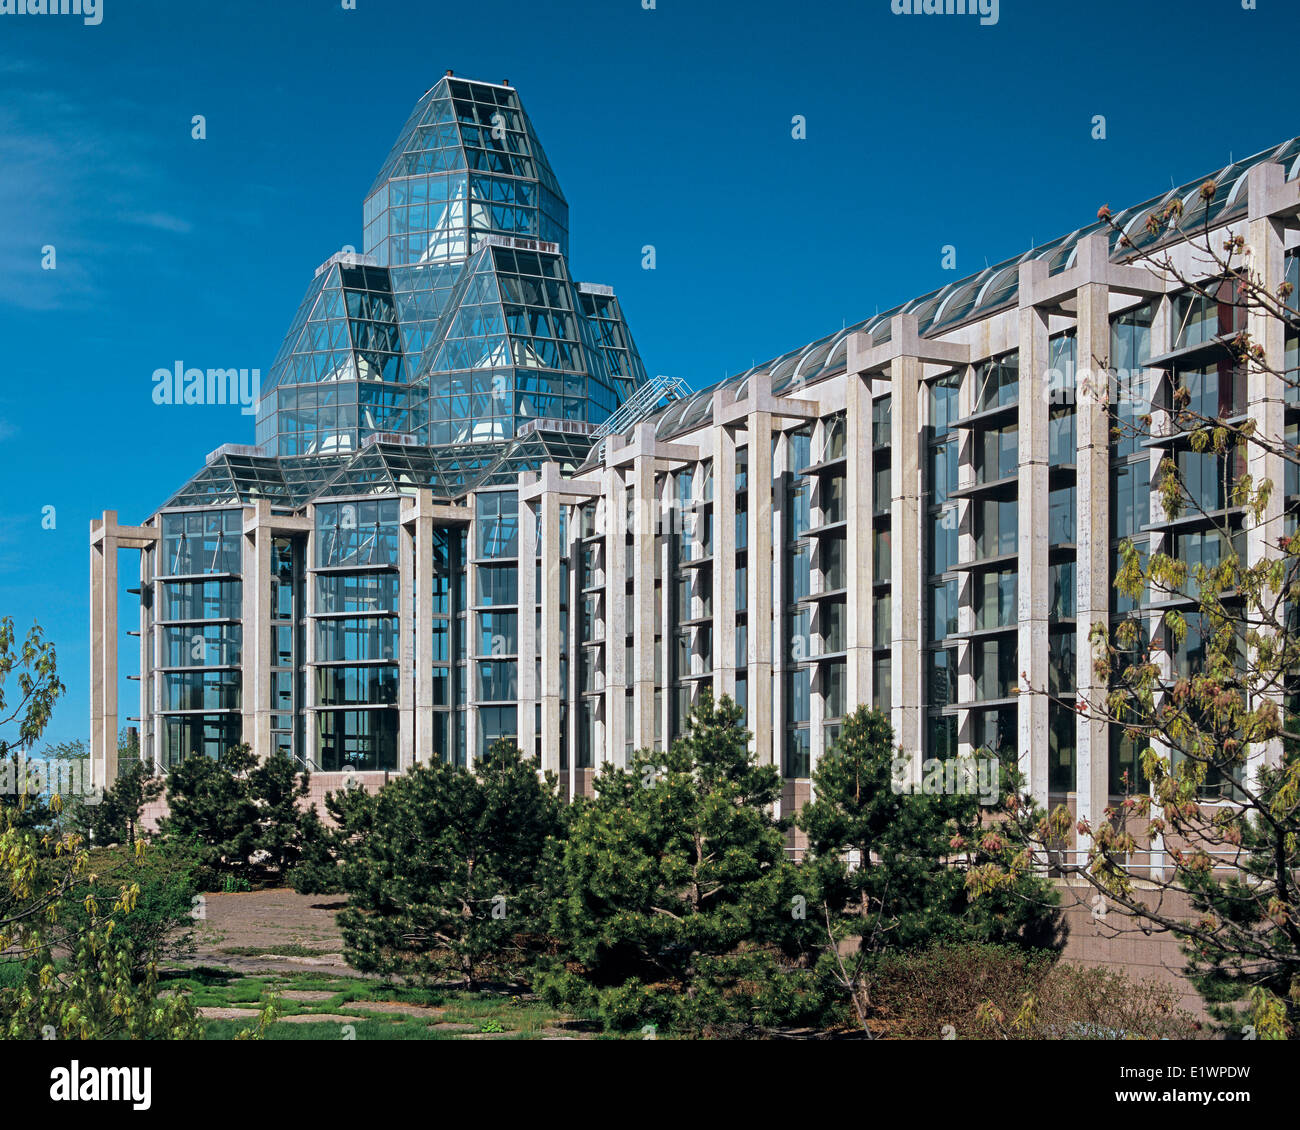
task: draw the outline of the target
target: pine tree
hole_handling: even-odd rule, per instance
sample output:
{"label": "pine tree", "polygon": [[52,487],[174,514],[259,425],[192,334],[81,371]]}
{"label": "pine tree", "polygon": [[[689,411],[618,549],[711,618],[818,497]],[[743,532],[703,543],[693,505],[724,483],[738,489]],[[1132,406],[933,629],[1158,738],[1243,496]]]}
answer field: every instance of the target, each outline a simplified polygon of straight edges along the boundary
{"label": "pine tree", "polygon": [[345,823],[331,840],[340,857],[339,884],[350,902],[339,918],[348,962],[359,970],[402,975],[425,980],[456,975],[472,990],[489,969],[502,973],[520,964],[542,930],[543,864],[549,842],[561,832],[561,812],[553,781],[540,781],[534,765],[511,744],[501,740],[477,761],[473,773],[441,762],[420,765],[391,782],[372,798],[358,793],[331,808]]}
{"label": "pine tree", "polygon": [[1054,948],[1059,945],[1057,897],[1048,883],[1019,865],[1013,881],[979,895],[975,889],[984,869],[995,860],[1009,870],[1018,867],[1000,827],[1005,818],[1002,800],[1016,788],[1003,768],[996,779],[998,805],[986,805],[967,777],[952,776],[966,791],[913,791],[894,769],[899,764],[890,723],[882,713],[862,707],[846,718],[835,747],[820,759],[814,773],[814,799],[800,811],[797,822],[809,837],[809,855],[803,865],[825,934],[820,970],[828,990],[848,994],[863,1025],[868,1012],[865,979],[874,956],[886,951],[916,949],[935,944],[989,943]]}
{"label": "pine tree", "polygon": [[553,924],[562,957],[544,965],[536,982],[542,995],[554,1004],[593,1015],[614,1029],[659,1028],[732,1034],[792,1019],[808,1007],[797,959],[811,947],[812,933],[804,916],[795,870],[786,860],[784,834],[770,813],[781,789],[777,770],[755,764],[738,705],[726,698],[715,704],[706,690],[690,714],[685,735],[666,751],[639,752],[630,770],[606,769],[597,780],[597,798],[580,804],[573,816],[560,868]]}

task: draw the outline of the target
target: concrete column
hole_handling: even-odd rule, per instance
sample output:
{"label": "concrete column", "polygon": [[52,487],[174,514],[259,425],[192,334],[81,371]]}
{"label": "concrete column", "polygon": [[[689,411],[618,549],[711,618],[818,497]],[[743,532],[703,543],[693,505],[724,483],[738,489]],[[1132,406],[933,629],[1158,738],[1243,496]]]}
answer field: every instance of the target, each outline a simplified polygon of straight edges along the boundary
{"label": "concrete column", "polygon": [[848,373],[846,377],[846,480],[845,489],[847,594],[846,599],[846,711],[851,712],[861,705],[870,705],[872,700],[872,603],[874,578],[872,569],[873,481],[872,402],[869,385],[858,374]]}
{"label": "concrete column", "polygon": [[579,507],[573,506],[568,508],[562,552],[569,564],[567,571],[561,570],[565,589],[568,614],[561,622],[560,638],[564,640],[563,650],[568,657],[561,693],[566,704],[568,722],[565,735],[569,773],[569,799],[584,794],[583,784],[589,773],[580,773],[578,767],[580,743],[588,724],[584,715],[579,666],[580,658],[579,626],[582,602],[581,581],[581,512]]}
{"label": "concrete column", "polygon": [[[418,600],[416,577],[416,538],[406,520],[409,512],[400,514],[398,529],[399,592],[398,631],[398,771],[405,771],[413,766],[415,758],[414,730],[415,726],[415,634],[413,593]],[[409,502],[404,498],[400,504],[405,511]]]}
{"label": "concrete column", "polygon": [[139,760],[152,761],[157,765],[152,693],[155,644],[152,633],[153,615],[150,608],[146,607],[145,595],[153,583],[153,553],[149,550],[141,550],[139,556],[140,599],[139,616]]}
{"label": "concrete column", "polygon": [[117,544],[111,530],[116,526],[117,512],[106,511],[102,520],[91,521],[92,544],[90,550],[90,605],[91,743],[92,779],[97,786],[109,787],[117,778],[117,684],[119,675],[117,649]]}
{"label": "concrete column", "polygon": [[[605,738],[603,759],[616,767],[627,766],[626,697],[629,673],[626,668],[626,636],[628,631],[626,602],[627,558],[626,545],[628,518],[622,473],[614,468],[607,468],[603,475],[604,567],[604,606],[605,640],[603,648],[605,672],[604,709]],[[598,770],[601,762],[599,755],[596,760]]]}
{"label": "concrete column", "polygon": [[[414,524],[415,608],[414,637],[414,732],[412,763],[427,763],[438,759],[441,752],[434,749],[433,656],[434,561],[433,546],[434,522],[431,510],[433,499],[431,490],[421,489],[415,494],[416,514]],[[411,602],[404,600],[403,607],[410,610]]]}
{"label": "concrete column", "polygon": [[[1076,389],[1075,399],[1077,516],[1076,593],[1076,678],[1079,700],[1099,704],[1109,689],[1096,676],[1090,634],[1095,623],[1109,627],[1111,599],[1110,538],[1110,419],[1100,398],[1109,387],[1110,347],[1109,288],[1102,284],[1088,284],[1078,290]],[[1098,829],[1109,803],[1109,728],[1105,721],[1078,712],[1076,716],[1076,786],[1078,818]]]}
{"label": "concrete column", "polygon": [[249,744],[258,760],[263,762],[271,753],[271,731],[273,643],[271,625],[271,567],[273,532],[270,527],[271,513],[269,501],[260,500],[252,506],[244,508],[241,547],[241,606],[242,628],[241,685],[241,718],[243,741]]}
{"label": "concrete column", "polygon": [[[542,767],[544,772],[560,773],[560,708],[562,693],[560,663],[563,626],[560,613],[561,595],[561,574],[560,505],[558,495],[548,490],[540,498],[541,522],[542,595],[541,649]],[[571,735],[577,722],[571,715],[569,729]],[[569,762],[571,782],[573,765],[571,757]]]}
{"label": "concrete column", "polygon": [[761,765],[779,765],[779,746],[773,734],[773,617],[776,611],[773,592],[773,465],[771,445],[772,419],[770,412],[753,412],[746,417],[748,452],[748,649],[747,689],[749,705],[749,722],[757,762]]}
{"label": "concrete column", "polygon": [[318,695],[315,663],[317,662],[315,617],[318,611],[316,578],[312,571],[317,561],[318,537],[314,503],[308,505],[307,510],[309,525],[306,541],[306,559],[304,565],[304,585],[305,625],[303,634],[305,674],[303,682],[304,701],[301,705],[304,714],[303,731],[304,756],[310,769],[315,773],[322,768]]}
{"label": "concrete column", "polygon": [[521,500],[519,504],[518,653],[517,683],[518,687],[518,745],[526,756],[533,757],[536,745],[536,716],[535,705],[539,700],[537,657],[537,603],[538,510],[533,504]]}
{"label": "concrete column", "polygon": [[473,657],[477,627],[475,607],[479,602],[477,591],[477,567],[474,563],[478,533],[477,508],[471,494],[469,505],[471,512],[464,557],[466,602],[463,610],[464,615],[460,620],[464,634],[465,723],[464,750],[466,767],[472,771],[476,760],[478,744],[478,708],[474,703],[476,695],[476,664]]}
{"label": "concrete column", "polygon": [[[151,761],[156,772],[161,771],[162,761],[161,691],[156,674],[163,643],[161,630],[157,624],[162,596],[156,577],[158,572],[158,552],[156,548],[141,552],[141,584],[142,596],[140,612],[141,653],[140,668],[140,755],[142,760]],[[151,592],[150,606],[146,607],[143,595]]]}
{"label": "concrete column", "polygon": [[1048,552],[1048,404],[1044,393],[1049,354],[1047,313],[1031,307],[1020,309],[1018,473],[1018,641],[1017,670],[1020,686],[1018,702],[1018,736],[1020,769],[1034,798],[1045,807],[1048,802],[1048,619],[1050,607]]}
{"label": "concrete column", "polygon": [[[656,655],[663,677],[656,681],[662,692],[657,717],[663,749],[669,748],[675,735],[673,724],[675,688],[674,684],[675,640],[676,616],[690,614],[675,612],[675,583],[676,575],[672,555],[673,537],[664,536],[654,550],[662,582],[659,614],[656,626],[659,637]],[[674,485],[668,477],[663,479],[660,514],[673,517],[665,524],[670,527],[680,523],[681,508],[669,509],[670,491]]]}
{"label": "concrete column", "polygon": [[[116,511],[104,511],[102,519],[91,522],[90,549],[90,759],[93,784],[110,787],[117,775],[118,693],[119,664],[118,651],[118,549],[135,549],[143,553],[158,545],[160,533],[155,527],[119,527]],[[149,672],[141,670],[142,684]],[[141,575],[146,575],[146,567],[141,564]],[[142,658],[144,654],[144,639],[142,634]],[[147,692],[142,687],[142,700]]]}
{"label": "concrete column", "polygon": [[[1249,313],[1247,329],[1253,344],[1263,347],[1263,360],[1250,362],[1247,373],[1248,414],[1257,423],[1259,439],[1278,446],[1278,452],[1266,451],[1258,442],[1247,445],[1247,470],[1255,483],[1270,481],[1274,490],[1257,522],[1248,512],[1243,519],[1246,538],[1246,563],[1252,566],[1277,556],[1276,543],[1284,533],[1285,486],[1287,463],[1281,451],[1285,449],[1285,401],[1288,383],[1280,374],[1286,374],[1286,329],[1282,320],[1258,311]],[[1282,189],[1285,170],[1278,164],[1266,164],[1253,167],[1248,174],[1249,221],[1247,237],[1258,283],[1274,296],[1285,278],[1285,227],[1283,221],[1267,215],[1264,205],[1268,194]],[[1253,785],[1264,765],[1279,766],[1283,749],[1279,738],[1266,743],[1254,743],[1247,754],[1247,781]],[[1283,697],[1279,689],[1270,688],[1250,702],[1252,709],[1269,697],[1281,708]],[[1286,303],[1294,308],[1297,300],[1293,294]]]}
{"label": "concrete column", "polygon": [[726,696],[734,698],[736,690],[736,594],[735,590],[736,550],[735,540],[736,510],[735,476],[736,444],[730,429],[724,426],[712,428],[713,466],[713,564],[712,645],[713,691],[716,699]]}
{"label": "concrete column", "polygon": [[658,524],[656,509],[654,463],[650,456],[640,456],[633,461],[633,562],[635,618],[633,628],[633,743],[637,750],[648,749],[654,746],[655,630],[654,584],[655,580],[655,534]]}
{"label": "concrete column", "polygon": [[[786,433],[779,431],[774,435],[776,440],[771,479],[774,493],[771,525],[772,555],[770,603],[763,608],[763,616],[773,634],[771,690],[772,697],[771,726],[773,763],[785,778],[784,752],[786,728],[789,721],[786,672],[793,662],[793,641],[784,607],[787,573],[786,548],[790,526],[789,500],[782,486],[791,470],[791,446]],[[793,792],[787,780],[782,810],[778,815],[790,815],[793,810]]]}
{"label": "concrete column", "polygon": [[920,626],[923,620],[923,564],[920,505],[920,424],[921,362],[915,357],[897,357],[890,362],[890,380],[892,388],[891,445],[891,674],[893,703],[891,718],[896,743],[913,759],[918,778],[923,745],[922,717],[923,709]]}
{"label": "concrete column", "polygon": [[[1158,301],[1150,333],[1150,356],[1160,356],[1171,351],[1174,334],[1172,300],[1167,296]],[[1153,662],[1158,668],[1157,685],[1172,685],[1172,661],[1170,652],[1163,647],[1165,619],[1163,610],[1149,610],[1145,613],[1148,638],[1163,644],[1158,652],[1153,653]],[[1169,451],[1167,446],[1150,447],[1149,478],[1152,487],[1149,498],[1151,524],[1167,521],[1160,494],[1156,487],[1160,463]],[[1162,877],[1164,873],[1165,847],[1162,835],[1151,836],[1150,866],[1153,876]],[[1156,434],[1168,434],[1170,423],[1169,409],[1153,407],[1151,431]],[[1168,551],[1166,532],[1157,530],[1152,532],[1149,541],[1149,555]],[[1150,745],[1157,756],[1172,760],[1172,749],[1156,735],[1152,735]],[[1139,779],[1134,782],[1135,788],[1145,787],[1149,794],[1152,786],[1142,777],[1140,764],[1137,770]],[[1163,818],[1163,807],[1153,801],[1151,815],[1156,818]],[[1157,710],[1163,701],[1163,692],[1156,692],[1155,705]],[[1154,378],[1150,391],[1154,399],[1158,386]],[[1170,378],[1165,374],[1158,378],[1168,386]]]}

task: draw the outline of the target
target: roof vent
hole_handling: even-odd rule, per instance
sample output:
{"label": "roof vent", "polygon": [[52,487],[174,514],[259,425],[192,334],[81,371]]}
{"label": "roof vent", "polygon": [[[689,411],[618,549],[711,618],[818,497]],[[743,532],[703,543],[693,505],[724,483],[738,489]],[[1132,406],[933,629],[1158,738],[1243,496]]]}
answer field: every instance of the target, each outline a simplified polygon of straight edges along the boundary
{"label": "roof vent", "polygon": [[253,445],[227,443],[209,453],[206,458],[205,465],[209,465],[221,457],[230,455],[248,457],[260,457],[265,454],[259,446]]}
{"label": "roof vent", "polygon": [[367,435],[363,438],[360,445],[363,449],[379,444],[388,444],[412,447],[421,446],[418,437],[406,433],[386,432],[375,432]]}

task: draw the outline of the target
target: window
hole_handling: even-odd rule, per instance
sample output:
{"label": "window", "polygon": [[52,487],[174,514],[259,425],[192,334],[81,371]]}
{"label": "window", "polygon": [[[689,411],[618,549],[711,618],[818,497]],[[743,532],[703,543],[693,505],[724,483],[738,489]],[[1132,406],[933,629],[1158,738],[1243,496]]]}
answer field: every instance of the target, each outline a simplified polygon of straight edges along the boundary
{"label": "window", "polygon": [[162,587],[162,620],[167,621],[238,619],[242,616],[242,584],[238,581],[199,581],[195,582],[163,582]]}
{"label": "window", "polygon": [[1049,417],[1049,467],[1075,464],[1077,450],[1076,417],[1074,410],[1070,408],[1052,408]]}
{"label": "window", "polygon": [[[1245,410],[1245,375],[1229,360],[1196,368],[1176,370],[1173,381],[1175,388],[1181,387],[1189,396],[1184,407],[1175,407],[1175,416],[1180,411],[1185,411],[1207,419],[1228,418],[1242,414]],[[1197,426],[1198,421],[1192,420],[1189,426]]]}
{"label": "window", "polygon": [[316,668],[316,677],[318,702],[322,705],[391,705],[397,702],[398,679],[396,666],[374,665],[370,666],[333,666]]}
{"label": "window", "polygon": [[929,558],[929,574],[934,575],[943,574],[954,568],[958,561],[958,536],[957,509],[955,505],[932,514],[930,521]]}
{"label": "window", "polygon": [[946,502],[957,486],[958,474],[958,448],[955,436],[951,436],[932,446],[929,455],[930,460],[928,481],[930,486],[932,505],[940,505]]}
{"label": "window", "polygon": [[1049,492],[1049,545],[1073,544],[1076,540],[1076,488],[1072,486]]}
{"label": "window", "polygon": [[484,492],[475,495],[475,514],[477,534],[476,545],[476,556],[481,559],[508,558],[517,556],[518,514],[518,497],[516,491]]}
{"label": "window", "polygon": [[375,574],[325,574],[316,576],[317,596],[317,612],[323,614],[337,613],[398,612],[398,575],[392,572]]}
{"label": "window", "polygon": [[397,770],[397,710],[331,710],[318,713],[321,767],[325,771],[341,771],[347,766],[363,771]]}
{"label": "window", "polygon": [[891,659],[887,656],[876,656],[872,662],[872,704],[875,709],[887,712],[891,709],[892,704],[891,685]]}
{"label": "window", "polygon": [[890,395],[885,395],[874,400],[872,404],[872,441],[874,447],[888,447],[891,442],[891,429],[892,401]]}
{"label": "window", "polygon": [[1048,786],[1050,791],[1059,793],[1075,791],[1076,786],[1076,723],[1075,712],[1057,703],[1050,703],[1048,707]]}
{"label": "window", "polygon": [[1200,594],[1200,585],[1197,578],[1198,571],[1203,568],[1207,573],[1213,571],[1221,562],[1233,556],[1239,561],[1243,560],[1244,535],[1238,530],[1228,542],[1219,530],[1177,533],[1174,540],[1174,556],[1187,565],[1187,578],[1183,588],[1188,596],[1196,600]]}
{"label": "window", "polygon": [[1242,471],[1240,449],[1228,454],[1220,455],[1213,452],[1196,452],[1184,449],[1177,452],[1177,468],[1184,490],[1186,511],[1190,513],[1203,512],[1209,513],[1224,509],[1227,504],[1232,486]]}
{"label": "window", "polygon": [[953,579],[930,587],[930,607],[929,614],[931,641],[940,641],[957,631],[959,599],[957,581]]}
{"label": "window", "polygon": [[163,539],[161,571],[166,575],[178,576],[211,573],[240,573],[241,566],[242,510],[230,510],[164,514],[162,520]]}
{"label": "window", "polygon": [[873,530],[873,570],[875,582],[888,582],[891,578],[891,563],[890,530]]}
{"label": "window", "polygon": [[873,603],[873,647],[889,647],[891,642],[892,625],[891,620],[891,596],[888,592],[875,599]]}
{"label": "window", "polygon": [[1051,620],[1074,619],[1077,611],[1076,562],[1070,561],[1050,565],[1049,570],[1049,580],[1051,601],[1049,616]]}
{"label": "window", "polygon": [[975,577],[975,597],[976,628],[982,630],[1015,625],[1017,621],[1017,572],[1012,570],[982,572]]}
{"label": "window", "polygon": [[1115,468],[1112,477],[1112,538],[1118,539],[1141,535],[1150,518],[1149,460],[1143,459]]}
{"label": "window", "polygon": [[1172,305],[1174,332],[1174,348],[1179,349],[1206,343],[1217,337],[1238,333],[1245,329],[1246,309],[1236,303],[1231,280],[1225,279],[1217,283],[1207,282],[1197,288],[1201,293],[1189,289],[1175,296]]}
{"label": "window", "polygon": [[316,660],[323,663],[338,662],[394,661],[396,656],[397,620],[392,617],[369,617],[365,618],[321,619],[315,621],[316,637]]}
{"label": "window", "polygon": [[[509,606],[518,604],[518,590],[517,569],[513,567],[485,567],[481,566],[475,569],[476,605],[481,606]],[[563,581],[560,589],[564,591]]]}
{"label": "window", "polygon": [[1076,633],[1072,630],[1056,630],[1051,632],[1049,640],[1048,691],[1052,697],[1067,698],[1073,694],[1077,685],[1077,659]]}
{"label": "window", "polygon": [[986,499],[976,508],[976,542],[978,559],[1017,553],[1018,531],[1018,507],[1016,501]]}
{"label": "window", "polygon": [[931,715],[927,723],[927,757],[945,760],[958,756],[958,741],[957,718],[953,716]]}
{"label": "window", "polygon": [[1150,358],[1150,337],[1154,311],[1154,304],[1147,304],[1116,316],[1111,323],[1111,402],[1115,408],[1112,423],[1112,441],[1115,456],[1122,458],[1136,453],[1140,448],[1142,426],[1138,419],[1150,413],[1153,377],[1144,367]]}
{"label": "window", "polygon": [[941,649],[930,651],[927,656],[927,705],[934,710],[957,702],[957,653],[955,649]]}
{"label": "window", "polygon": [[987,410],[1016,403],[1018,398],[1018,353],[1013,352],[1001,358],[987,361],[976,370],[976,412]]}
{"label": "window", "polygon": [[1002,699],[1012,697],[1018,684],[1017,659],[1017,641],[1013,636],[977,640],[973,647],[975,662],[976,698],[983,701]]}
{"label": "window", "polygon": [[346,503],[317,503],[316,509],[317,566],[323,568],[345,566],[381,566],[397,564],[398,500],[366,500]]}
{"label": "window", "polygon": [[961,373],[953,372],[935,380],[929,385],[930,405],[930,420],[934,439],[938,440],[948,435],[959,416],[959,394]]}
{"label": "window", "polygon": [[980,482],[992,482],[1014,476],[1017,472],[1018,458],[1018,424],[1011,424],[1002,428],[985,430],[976,440],[975,463],[977,477]]}

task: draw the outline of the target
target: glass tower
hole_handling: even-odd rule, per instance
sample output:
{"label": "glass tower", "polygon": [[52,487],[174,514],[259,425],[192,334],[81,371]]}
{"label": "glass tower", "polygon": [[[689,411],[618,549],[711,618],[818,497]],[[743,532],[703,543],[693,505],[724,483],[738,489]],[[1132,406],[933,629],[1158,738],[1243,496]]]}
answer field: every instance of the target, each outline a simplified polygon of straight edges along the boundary
{"label": "glass tower", "polygon": [[[364,200],[364,252],[336,254],[317,270],[265,382],[257,415],[257,443],[264,456],[333,458],[358,452],[368,436],[398,437],[446,452],[457,466],[456,486],[471,486],[474,466],[482,469],[521,434],[561,421],[560,431],[579,434],[604,421],[646,376],[614,293],[608,287],[574,282],[568,264],[568,205],[515,89],[446,76],[419,100]],[[469,481],[464,475],[464,445],[475,446]]]}

